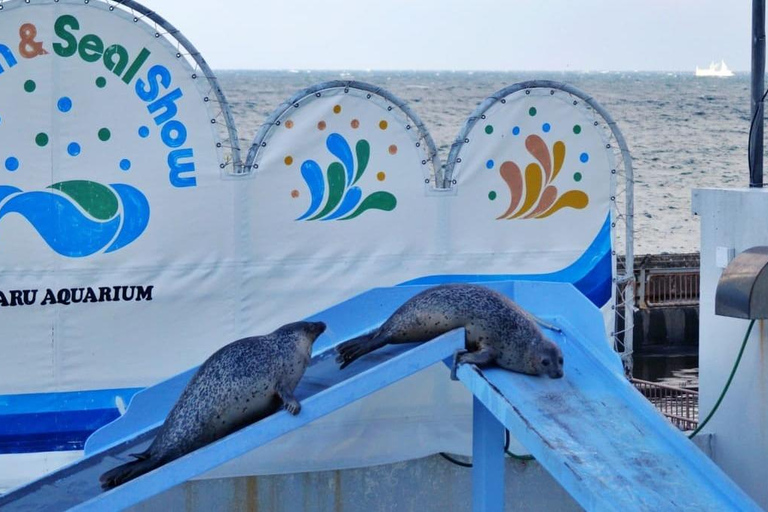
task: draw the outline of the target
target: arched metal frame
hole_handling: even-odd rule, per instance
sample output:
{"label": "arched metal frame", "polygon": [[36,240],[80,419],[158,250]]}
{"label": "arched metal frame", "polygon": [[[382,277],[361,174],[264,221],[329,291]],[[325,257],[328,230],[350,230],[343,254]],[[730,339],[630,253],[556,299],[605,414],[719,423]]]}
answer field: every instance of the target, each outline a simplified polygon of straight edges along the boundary
{"label": "arched metal frame", "polygon": [[[621,356],[628,374],[632,372],[634,300],[635,294],[633,232],[634,206],[633,189],[634,180],[631,155],[623,135],[614,119],[595,99],[574,86],[560,82],[545,80],[533,80],[514,84],[498,91],[483,101],[467,119],[451,147],[440,188],[449,189],[454,186],[453,172],[467,136],[486,111],[498,102],[517,91],[544,88],[562,91],[584,102],[599,116],[603,119],[615,144],[607,142],[607,148],[615,152],[617,166],[612,171],[617,182],[611,203],[611,224],[614,241],[613,257],[617,256],[617,224],[624,223],[624,269],[617,270],[613,280],[616,293],[616,311],[614,328],[612,332],[614,347]],[[619,178],[623,179],[624,189],[620,188]]]}
{"label": "arched metal frame", "polygon": [[428,130],[417,114],[408,107],[405,101],[386,90],[374,85],[358,81],[348,81],[335,80],[320,83],[300,91],[278,106],[262,125],[258,131],[249,149],[244,168],[246,173],[257,170],[256,160],[260,149],[266,146],[266,140],[271,130],[278,125],[279,121],[286,112],[292,109],[299,108],[301,101],[308,97],[313,98],[316,94],[333,89],[343,89],[347,91],[353,89],[377,96],[398,109],[408,118],[419,136],[413,138],[424,142],[427,158],[421,164],[432,166],[435,179],[434,187],[438,187],[442,180],[440,172],[441,167],[435,144]]}
{"label": "arched metal frame", "polygon": [[[243,169],[237,131],[230,107],[215,75],[194,45],[173,25],[154,11],[133,0],[80,0],[83,5],[99,2],[107,5],[110,12],[119,9],[130,14],[135,22],[151,22],[155,32],[155,36],[164,38],[177,49],[176,58],[186,58],[196,74],[200,71],[210,85],[210,92],[215,100],[219,105],[220,110],[213,119],[221,117],[226,128],[226,135],[223,140],[228,140],[229,144],[222,143],[222,147],[228,148],[231,152],[232,173],[241,174]],[[2,13],[4,1],[0,0],[0,14]],[[208,101],[208,95],[204,101]]]}

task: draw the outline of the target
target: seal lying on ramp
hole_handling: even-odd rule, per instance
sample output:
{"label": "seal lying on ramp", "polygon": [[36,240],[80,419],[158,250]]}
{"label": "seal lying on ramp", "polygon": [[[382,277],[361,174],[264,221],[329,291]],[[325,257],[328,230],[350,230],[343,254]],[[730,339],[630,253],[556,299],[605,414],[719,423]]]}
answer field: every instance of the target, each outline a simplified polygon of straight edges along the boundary
{"label": "seal lying on ramp", "polygon": [[115,468],[101,475],[100,482],[103,489],[113,488],[225,436],[267,416],[279,409],[281,403],[292,414],[298,414],[301,407],[293,394],[310,361],[312,345],[316,338],[325,331],[326,325],[321,322],[297,322],[286,325],[267,335],[241,339],[224,346],[207,359],[190,380],[151,445],[144,453],[132,455],[137,459]]}
{"label": "seal lying on ramp", "polygon": [[380,328],[369,333],[342,343],[337,348],[338,353],[337,360],[343,369],[358,358],[387,344],[398,343],[423,342],[460,327],[465,327],[467,352],[458,353],[455,358],[454,371],[456,364],[467,363],[482,365],[494,363],[503,368],[522,373],[534,375],[546,374],[552,378],[563,377],[563,358],[559,347],[543,335],[534,318],[505,296],[486,287],[472,284],[446,284],[427,289],[408,300],[389,317]]}

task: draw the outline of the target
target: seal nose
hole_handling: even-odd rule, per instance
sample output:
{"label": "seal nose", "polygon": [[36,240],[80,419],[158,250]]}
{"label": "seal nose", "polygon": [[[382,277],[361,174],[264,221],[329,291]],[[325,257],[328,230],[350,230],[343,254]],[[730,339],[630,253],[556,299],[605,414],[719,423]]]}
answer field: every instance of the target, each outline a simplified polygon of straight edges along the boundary
{"label": "seal nose", "polygon": [[558,370],[551,375],[551,378],[558,379],[563,377],[564,375],[564,373],[562,369],[561,369],[559,370]]}
{"label": "seal nose", "polygon": [[321,334],[325,331],[327,327],[325,323],[323,322],[315,322],[315,327],[319,336]]}

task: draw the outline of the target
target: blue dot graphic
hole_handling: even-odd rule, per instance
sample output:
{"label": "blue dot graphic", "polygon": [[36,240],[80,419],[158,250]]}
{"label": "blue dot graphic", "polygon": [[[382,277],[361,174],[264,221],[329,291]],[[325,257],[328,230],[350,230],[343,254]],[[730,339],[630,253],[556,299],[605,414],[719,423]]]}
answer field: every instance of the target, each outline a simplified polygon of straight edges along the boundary
{"label": "blue dot graphic", "polygon": [[64,96],[66,97],[62,97],[58,100],[57,105],[58,109],[62,112],[67,112],[71,110],[72,106],[72,100],[68,97]]}
{"label": "blue dot graphic", "polygon": [[519,135],[520,131],[520,128],[517,126],[515,126],[512,130],[513,135]]}
{"label": "blue dot graphic", "polygon": [[542,126],[542,129],[545,133],[550,131],[551,127],[552,126],[548,123],[544,123]]}
{"label": "blue dot graphic", "polygon": [[5,161],[5,166],[7,170],[12,172],[17,170],[19,167],[19,162],[17,158],[13,157],[8,157]]}
{"label": "blue dot graphic", "polygon": [[585,152],[586,153],[581,153],[580,157],[580,161],[583,163],[586,163],[589,159],[589,155]]}
{"label": "blue dot graphic", "polygon": [[488,169],[492,169],[494,165],[494,161],[491,159],[489,159],[486,163],[486,168]]}
{"label": "blue dot graphic", "polygon": [[130,160],[126,159],[122,159],[119,164],[120,168],[124,171],[128,171],[131,167],[131,163]]}
{"label": "blue dot graphic", "polygon": [[148,127],[146,126],[142,126],[138,128],[138,133],[140,137],[144,138],[148,137],[150,132]]}
{"label": "blue dot graphic", "polygon": [[68,154],[72,156],[76,156],[80,154],[81,150],[81,148],[79,144],[75,142],[71,142],[67,147],[67,150]]}

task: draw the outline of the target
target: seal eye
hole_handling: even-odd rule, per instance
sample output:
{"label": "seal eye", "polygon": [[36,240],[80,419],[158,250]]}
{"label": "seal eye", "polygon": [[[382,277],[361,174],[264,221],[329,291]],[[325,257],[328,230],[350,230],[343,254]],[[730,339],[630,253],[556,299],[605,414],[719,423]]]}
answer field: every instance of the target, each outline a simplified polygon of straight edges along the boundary
{"label": "seal eye", "polygon": [[548,359],[543,359],[542,361],[542,365],[545,366],[549,366],[550,362],[550,360]]}
{"label": "seal eye", "polygon": [[558,360],[558,362],[561,366],[563,363],[563,359],[561,356]]}

